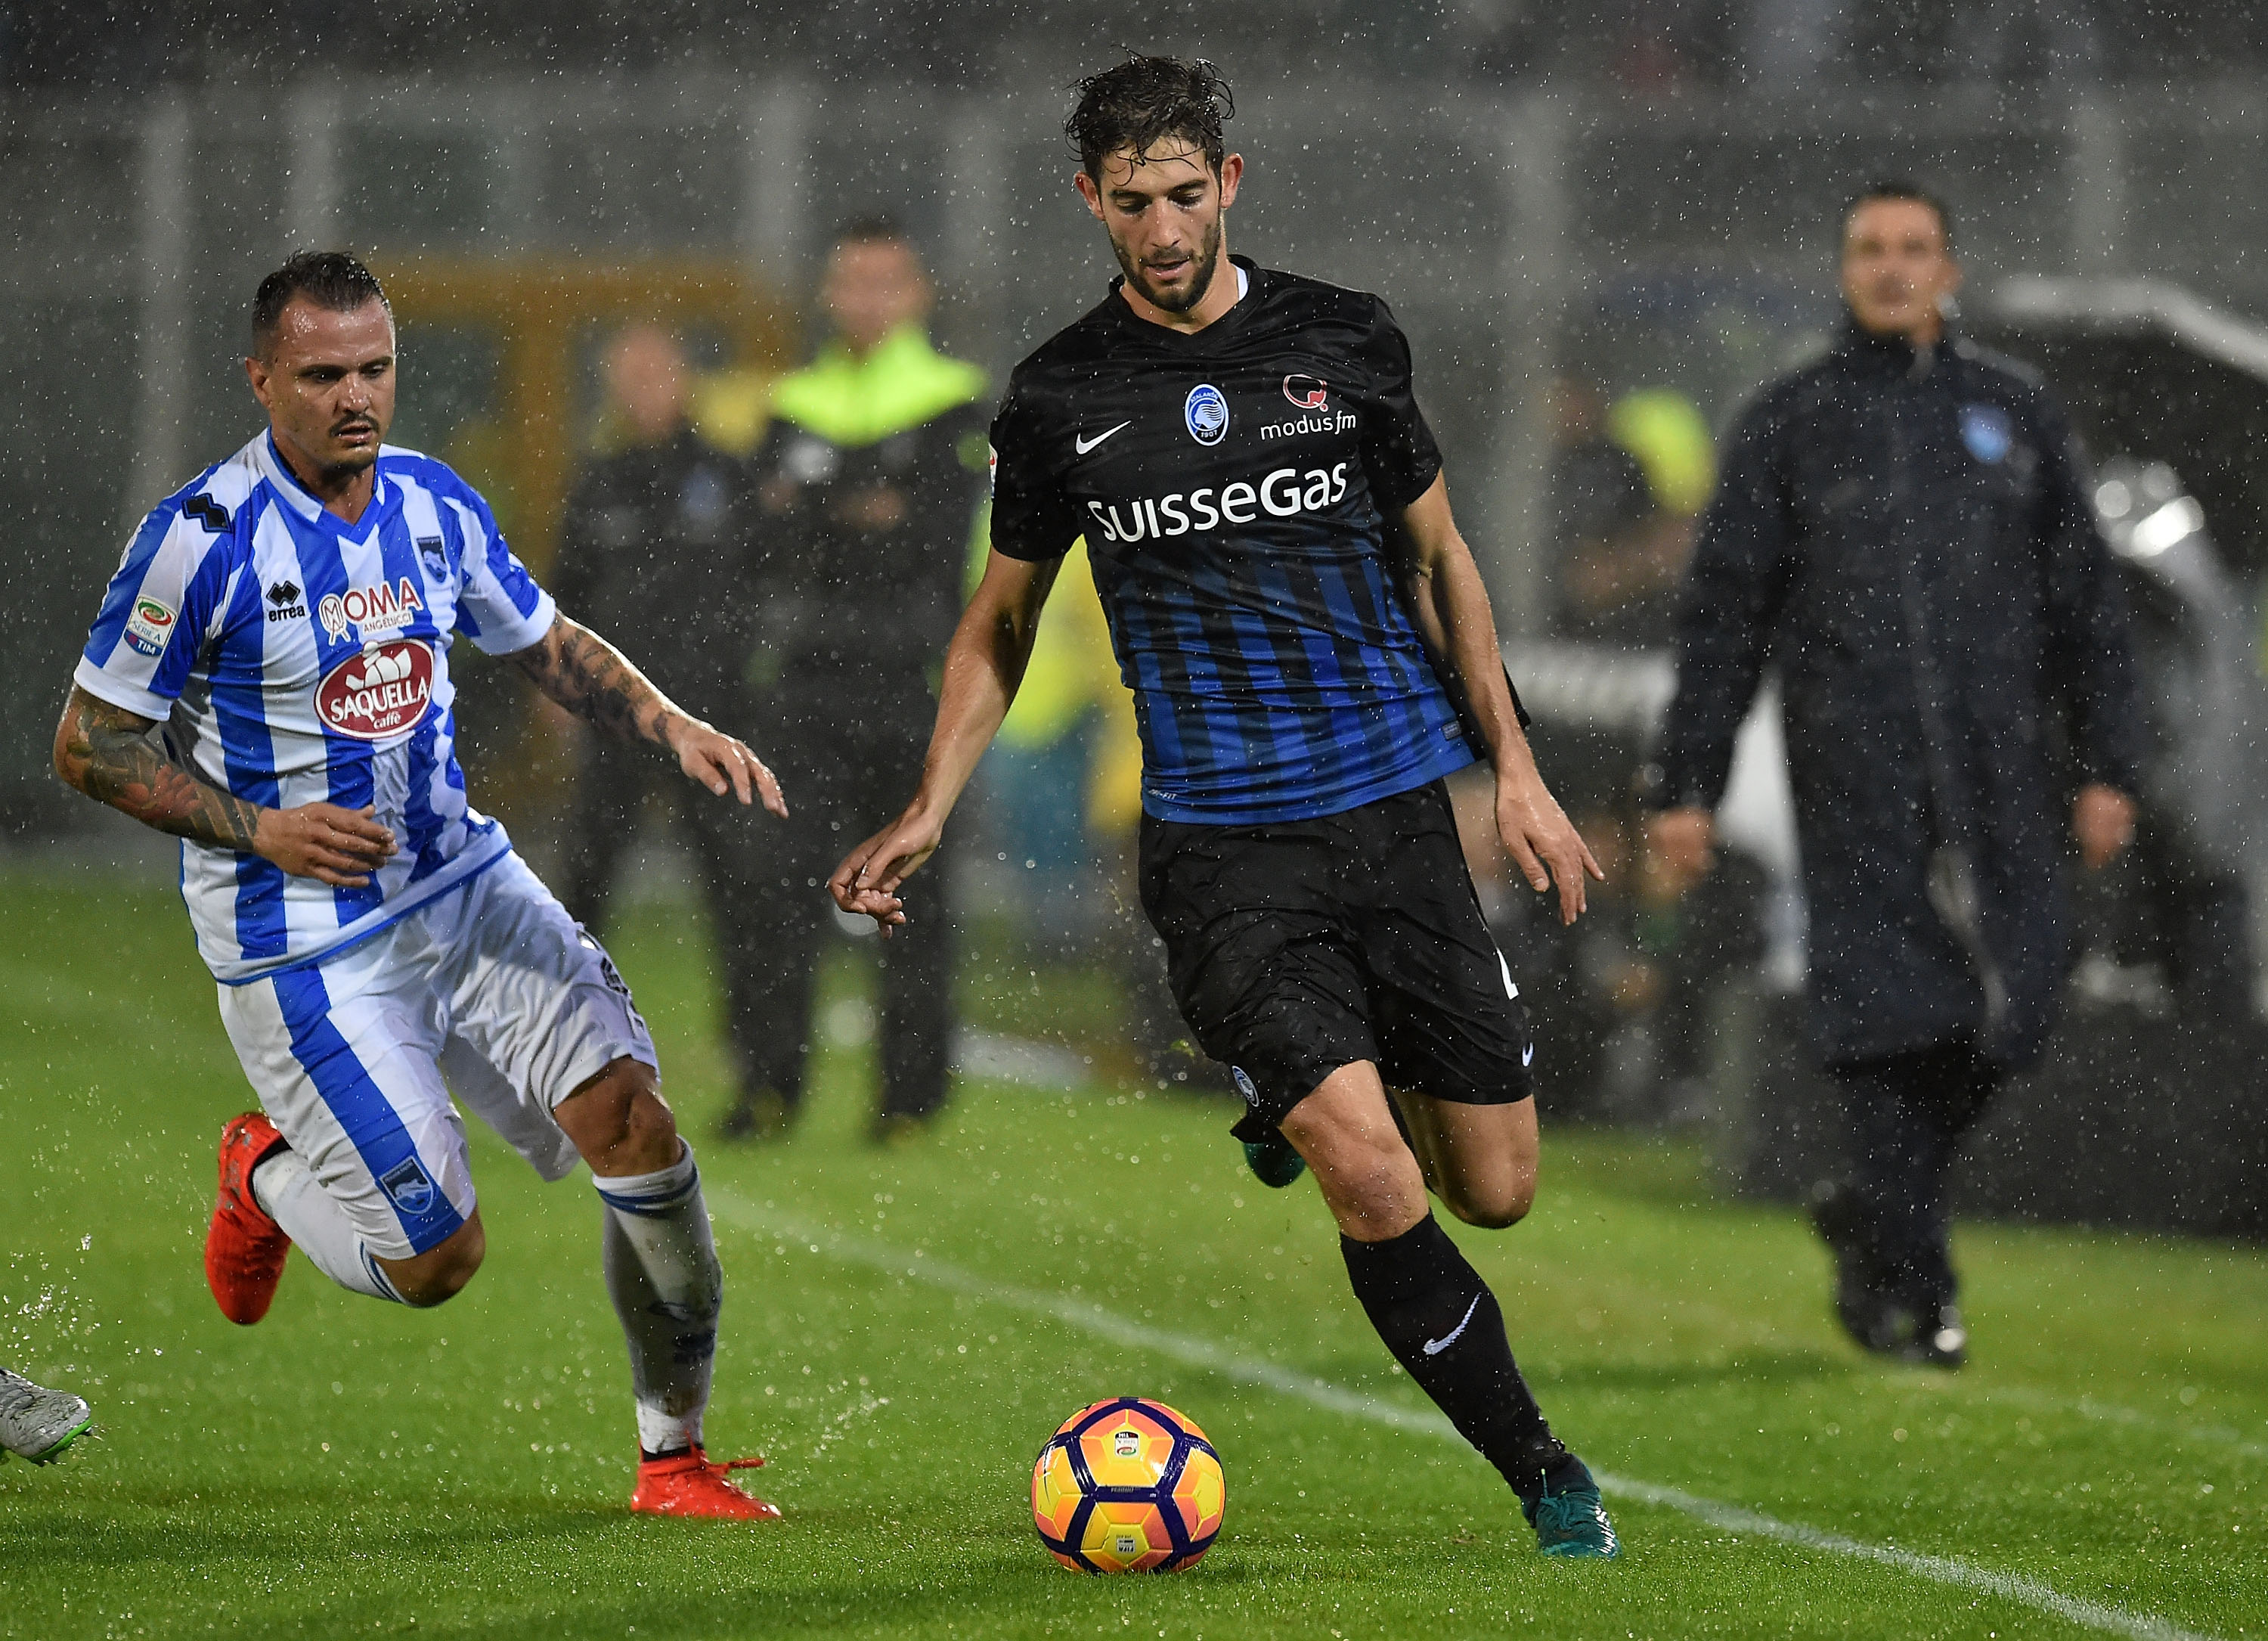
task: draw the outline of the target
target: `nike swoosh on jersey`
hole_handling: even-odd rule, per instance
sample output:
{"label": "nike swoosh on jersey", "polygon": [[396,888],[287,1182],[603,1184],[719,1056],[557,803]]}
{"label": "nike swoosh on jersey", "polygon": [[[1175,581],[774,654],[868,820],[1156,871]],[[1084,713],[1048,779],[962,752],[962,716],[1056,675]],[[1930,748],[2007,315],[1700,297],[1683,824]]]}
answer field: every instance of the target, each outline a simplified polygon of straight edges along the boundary
{"label": "nike swoosh on jersey", "polygon": [[1444,1337],[1438,1341],[1429,1339],[1423,1342],[1422,1349],[1427,1356],[1436,1356],[1454,1344],[1466,1329],[1477,1306],[1480,1295],[1476,1293],[1460,1323]]}
{"label": "nike swoosh on jersey", "polygon": [[1522,1064],[1524,1068],[1531,1066],[1535,1053],[1535,1046],[1532,1041],[1524,1047],[1522,1056]]}
{"label": "nike swoosh on jersey", "polygon": [[1090,438],[1075,437],[1074,443],[1076,455],[1084,455],[1116,433],[1130,425],[1130,419]]}

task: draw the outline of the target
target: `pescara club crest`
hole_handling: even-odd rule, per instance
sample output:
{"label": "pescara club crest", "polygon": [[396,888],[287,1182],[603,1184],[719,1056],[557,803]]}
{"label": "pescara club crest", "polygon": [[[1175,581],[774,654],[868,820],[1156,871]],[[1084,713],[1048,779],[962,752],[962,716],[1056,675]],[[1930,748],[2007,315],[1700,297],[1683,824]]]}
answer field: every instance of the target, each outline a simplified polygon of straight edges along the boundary
{"label": "pescara club crest", "polygon": [[438,1189],[416,1157],[411,1155],[379,1176],[379,1183],[395,1204],[404,1213],[415,1216],[423,1215],[433,1207],[438,1198]]}
{"label": "pescara club crest", "polygon": [[2014,447],[2014,428],[2008,414],[1999,406],[1978,403],[1963,406],[1960,418],[1963,441],[1971,455],[1982,464],[1997,465],[2007,458]]}
{"label": "pescara club crest", "polygon": [[1229,408],[1225,396],[1218,388],[1211,384],[1200,384],[1191,389],[1184,402],[1185,424],[1191,437],[1201,445],[1210,447],[1219,444],[1226,435],[1229,421]]}
{"label": "pescara club crest", "polygon": [[1302,373],[1292,373],[1285,378],[1282,386],[1284,396],[1296,407],[1307,410],[1321,410],[1326,407],[1328,396],[1328,384],[1320,378]]}

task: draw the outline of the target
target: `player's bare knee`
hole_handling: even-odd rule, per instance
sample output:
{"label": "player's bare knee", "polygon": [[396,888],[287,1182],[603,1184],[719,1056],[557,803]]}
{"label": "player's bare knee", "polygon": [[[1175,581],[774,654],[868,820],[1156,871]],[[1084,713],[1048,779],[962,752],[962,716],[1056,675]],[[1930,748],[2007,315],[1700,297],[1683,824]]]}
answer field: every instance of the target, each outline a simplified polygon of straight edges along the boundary
{"label": "player's bare knee", "polygon": [[1326,1200],[1343,1231],[1362,1241],[1398,1234],[1424,1216],[1424,1185],[1413,1155],[1396,1140],[1389,1144],[1350,1137],[1308,1159]]}
{"label": "player's bare knee", "polygon": [[1524,1219],[1533,1205],[1535,1193],[1533,1180],[1475,1189],[1468,1187],[1443,1194],[1443,1201],[1455,1217],[1463,1223],[1483,1229],[1506,1229]]}
{"label": "player's bare knee", "polygon": [[617,1060],[560,1103],[556,1118],[595,1175],[615,1176],[658,1172],[675,1164],[681,1150],[674,1115],[659,1093],[652,1068],[628,1058]]}
{"label": "player's bare knee", "polygon": [[446,1302],[468,1286],[485,1259],[485,1231],[477,1220],[473,1219],[438,1246],[409,1260],[386,1261],[386,1275],[402,1301],[414,1308],[431,1308]]}

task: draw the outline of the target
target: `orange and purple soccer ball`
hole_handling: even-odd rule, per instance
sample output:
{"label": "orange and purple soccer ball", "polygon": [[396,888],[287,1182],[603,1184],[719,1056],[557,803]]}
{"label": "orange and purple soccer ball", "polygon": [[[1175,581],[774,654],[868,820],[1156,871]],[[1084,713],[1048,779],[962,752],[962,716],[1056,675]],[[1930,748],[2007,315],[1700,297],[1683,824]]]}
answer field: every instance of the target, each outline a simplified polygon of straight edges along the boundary
{"label": "orange and purple soccer ball", "polygon": [[1095,1402],[1064,1422],[1039,1453],[1033,1473],[1032,1500],[1035,1526],[1046,1547],[1065,1567],[1094,1574],[1181,1571],[1200,1560],[1219,1530],[1225,1506],[1225,1479],[1219,1456],[1197,1425],[1168,1406],[1142,1398],[1118,1398]]}

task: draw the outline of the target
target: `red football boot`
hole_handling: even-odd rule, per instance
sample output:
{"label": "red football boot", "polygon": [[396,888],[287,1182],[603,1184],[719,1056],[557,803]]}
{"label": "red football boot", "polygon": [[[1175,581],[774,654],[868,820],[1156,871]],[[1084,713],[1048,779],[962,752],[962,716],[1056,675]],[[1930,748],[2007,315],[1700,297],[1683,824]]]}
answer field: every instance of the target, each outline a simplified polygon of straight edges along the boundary
{"label": "red football boot", "polygon": [[777,1505],[747,1494],[727,1478],[728,1471],[762,1467],[762,1458],[736,1459],[724,1463],[711,1462],[698,1445],[683,1454],[640,1461],[631,1507],[633,1512],[680,1517],[740,1520],[775,1520],[782,1515]]}
{"label": "red football boot", "polygon": [[218,1152],[218,1194],[205,1244],[205,1267],[209,1285],[224,1315],[241,1326],[257,1323],[268,1312],[276,1290],[291,1244],[289,1237],[257,1201],[250,1181],[258,1163],[287,1142],[263,1113],[254,1112],[237,1116],[225,1127]]}

